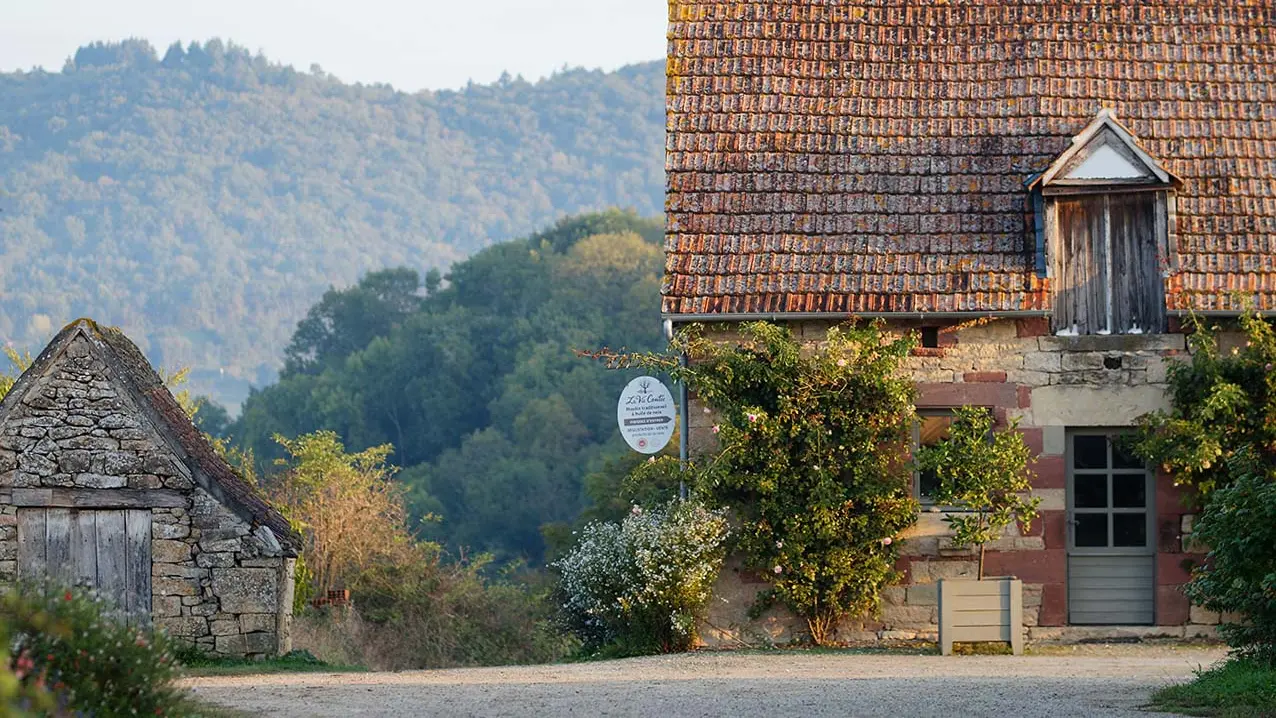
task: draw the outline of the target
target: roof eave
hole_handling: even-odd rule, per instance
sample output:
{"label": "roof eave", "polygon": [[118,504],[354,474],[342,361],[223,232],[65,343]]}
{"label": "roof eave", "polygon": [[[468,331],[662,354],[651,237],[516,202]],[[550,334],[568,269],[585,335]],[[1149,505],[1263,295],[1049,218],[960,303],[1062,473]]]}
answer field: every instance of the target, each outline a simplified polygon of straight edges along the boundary
{"label": "roof eave", "polygon": [[835,312],[760,312],[738,313],[662,313],[660,318],[676,323],[707,322],[783,321],[806,320],[828,320],[833,319],[847,321],[857,319],[955,319],[1048,317],[1052,314],[1049,310],[1013,310],[1009,311],[947,311],[925,312],[863,312],[857,313]]}

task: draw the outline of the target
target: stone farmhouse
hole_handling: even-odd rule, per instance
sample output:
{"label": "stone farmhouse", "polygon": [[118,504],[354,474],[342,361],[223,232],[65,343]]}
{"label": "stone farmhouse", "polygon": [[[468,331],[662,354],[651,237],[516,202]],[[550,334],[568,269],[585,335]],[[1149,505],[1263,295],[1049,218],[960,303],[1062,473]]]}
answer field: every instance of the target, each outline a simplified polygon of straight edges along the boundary
{"label": "stone farmhouse", "polygon": [[[892,328],[921,331],[922,344],[910,362],[919,393],[915,444],[942,437],[953,406],[990,406],[1002,422],[1015,418],[1037,456],[1035,493],[1043,499],[1041,519],[989,546],[987,574],[1019,576],[1025,584],[1024,622],[1033,638],[1210,634],[1219,617],[1190,606],[1180,589],[1194,558],[1190,519],[1172,482],[1117,450],[1111,440],[1147,412],[1166,407],[1166,364],[1187,353],[1182,321],[1188,310],[1225,321],[1247,307],[1276,313],[1276,6],[1261,0],[1039,2],[1035,0],[815,2],[806,0],[673,0],[670,5],[667,101],[667,263],[662,312],[673,323],[702,322],[730,332],[730,322],[778,320],[812,341],[847,317],[884,318]],[[900,564],[906,581],[888,590],[880,620],[849,629],[850,638],[935,636],[937,618],[935,580],[974,573],[972,555],[952,549],[938,508],[927,504],[927,477],[917,476],[914,491],[925,507]],[[750,625],[744,613],[759,585],[745,573],[727,571],[705,637],[719,643],[759,629],[781,638],[797,626],[779,614]],[[714,418],[693,405],[689,413],[692,452],[712,451]]]}
{"label": "stone farmhouse", "polygon": [[281,514],[266,504],[223,460],[193,424],[135,345],[120,332],[81,318],[61,331],[0,402],[0,582],[28,579],[94,586],[130,623],[150,624],[212,653],[251,657],[290,651],[294,567],[300,541]]}

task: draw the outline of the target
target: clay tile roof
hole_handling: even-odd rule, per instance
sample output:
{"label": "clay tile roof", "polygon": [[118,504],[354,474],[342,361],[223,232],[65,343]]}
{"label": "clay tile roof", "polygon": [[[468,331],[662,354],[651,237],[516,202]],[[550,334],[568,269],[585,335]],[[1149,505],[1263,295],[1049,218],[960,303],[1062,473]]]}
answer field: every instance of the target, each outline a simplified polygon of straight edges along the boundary
{"label": "clay tile roof", "polygon": [[1176,263],[1166,284],[1170,309],[1238,310],[1246,300],[1276,311],[1276,7],[1266,0],[1181,0],[1053,2],[1034,0],[864,0],[858,2],[671,0],[667,96],[667,263],[662,312],[670,316],[773,313],[984,312],[1048,311],[1049,285],[1035,273],[1033,217],[1025,182],[1047,168],[1103,107],[1112,109],[1150,155],[1178,178]]}
{"label": "clay tile roof", "polygon": [[116,328],[103,326],[89,319],[80,319],[66,326],[52,341],[11,389],[13,395],[20,396],[28,382],[28,377],[40,375],[78,333],[82,332],[94,343],[101,347],[107,364],[120,374],[157,430],[192,471],[199,484],[252,526],[266,526],[279,542],[286,555],[296,556],[302,541],[284,516],[274,508],[217,453],[203,434],[198,430],[137,346]]}

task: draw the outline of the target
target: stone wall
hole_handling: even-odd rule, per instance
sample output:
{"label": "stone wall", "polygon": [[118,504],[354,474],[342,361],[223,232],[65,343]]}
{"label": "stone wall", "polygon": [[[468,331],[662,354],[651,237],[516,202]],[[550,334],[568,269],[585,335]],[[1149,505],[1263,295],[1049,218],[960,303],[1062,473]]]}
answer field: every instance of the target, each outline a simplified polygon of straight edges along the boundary
{"label": "stone wall", "polygon": [[198,485],[189,467],[175,455],[91,345],[81,335],[36,379],[0,423],[0,581],[13,581],[19,574],[14,490],[39,489],[93,491],[99,496],[121,495],[121,490],[140,490],[133,498],[168,493],[170,506],[139,506],[151,509],[152,617],[157,627],[209,651],[234,656],[271,654],[289,651],[294,560],[286,557],[274,535],[262,526],[256,530]]}
{"label": "stone wall", "polygon": [[[1024,622],[1030,638],[1059,640],[1114,635],[1211,636],[1219,618],[1190,607],[1180,589],[1193,562],[1201,558],[1190,540],[1191,515],[1183,508],[1178,491],[1166,477],[1158,477],[1155,502],[1156,536],[1156,626],[1121,629],[1102,627],[1067,627],[1067,566],[1065,437],[1067,428],[1131,426],[1139,415],[1167,407],[1167,363],[1187,353],[1182,334],[1063,337],[1049,335],[1047,319],[1003,320],[944,326],[937,348],[918,348],[907,364],[918,384],[918,408],[949,408],[964,405],[991,406],[1002,424],[1014,418],[1036,456],[1034,494],[1042,499],[1040,518],[1027,528],[1012,526],[1005,536],[987,547],[985,575],[1017,575],[1024,583]],[[974,550],[955,550],[941,512],[925,510],[903,541],[898,569],[905,579],[884,592],[881,616],[842,627],[846,640],[936,638],[938,625],[936,580],[977,574]],[[790,617],[773,612],[756,621],[746,616],[753,597],[766,583],[731,563],[722,574],[703,635],[709,645],[786,641],[804,629]],[[716,451],[715,413],[692,398],[689,441],[693,455]],[[790,325],[798,336],[813,343],[821,340],[831,323],[803,322]],[[892,327],[903,330],[921,325],[901,322]],[[721,332],[715,338],[731,340],[731,332]]]}

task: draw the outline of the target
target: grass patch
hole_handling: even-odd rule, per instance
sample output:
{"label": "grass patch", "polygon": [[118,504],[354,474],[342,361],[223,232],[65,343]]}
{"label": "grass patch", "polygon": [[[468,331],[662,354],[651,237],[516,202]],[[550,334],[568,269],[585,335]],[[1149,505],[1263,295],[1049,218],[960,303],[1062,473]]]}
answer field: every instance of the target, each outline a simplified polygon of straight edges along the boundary
{"label": "grass patch", "polygon": [[1195,679],[1190,683],[1166,687],[1153,694],[1151,706],[1159,710],[1198,716],[1211,716],[1221,718],[1253,718],[1276,715],[1276,668],[1263,666],[1247,661],[1234,659],[1210,669],[1198,671]]}
{"label": "grass patch", "polygon": [[186,676],[194,677],[319,672],[366,672],[366,668],[359,666],[325,663],[306,651],[294,651],[280,657],[263,660],[215,657],[196,651],[192,651],[179,656]]}

